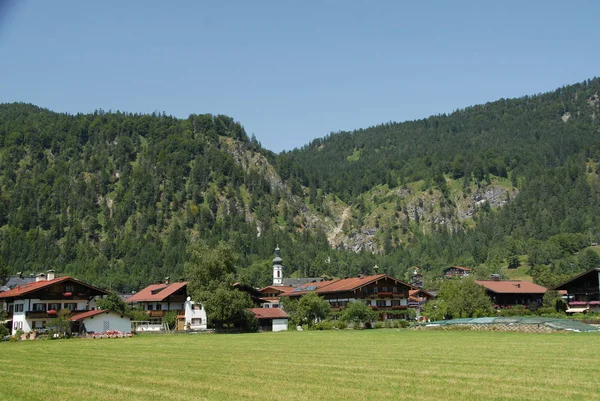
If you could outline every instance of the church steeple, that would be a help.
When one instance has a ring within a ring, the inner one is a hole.
[[[280,256],[280,250],[278,246],[275,250],[275,257],[273,260],[273,285],[276,286],[281,286],[283,283],[283,272],[282,259]]]

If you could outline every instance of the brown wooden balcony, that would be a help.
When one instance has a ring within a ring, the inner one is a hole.
[[[171,312],[172,311],[177,313],[177,315],[184,315],[186,311],[180,310],[169,310],[171,311],[163,310],[149,310],[147,311],[146,312],[148,316],[148,317],[155,318],[160,318],[164,317],[167,312]]]

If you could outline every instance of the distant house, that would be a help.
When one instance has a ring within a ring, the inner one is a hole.
[[[163,283],[150,285],[128,298],[126,302],[136,306],[145,311],[148,316],[149,328],[153,329],[160,326],[166,313],[173,310],[177,315],[177,330],[205,330],[207,327],[207,321],[206,312],[202,305],[191,300],[187,293],[187,282],[171,282],[167,280]]]
[[[288,297],[292,299],[298,299],[309,292],[313,291],[330,303],[332,311],[338,311],[346,307],[349,302],[356,301],[364,301],[375,310],[379,311],[379,316],[381,320],[403,318],[405,314],[398,312],[408,308],[409,291],[413,288],[408,284],[384,274],[367,276],[360,275],[351,278],[335,279],[318,282],[308,283],[281,295],[281,297]]]
[[[129,333],[132,331],[131,318],[112,311],[96,310],[81,312],[71,317],[71,321],[73,322],[73,332],[92,334],[105,333],[108,331],[117,331],[121,333]]]
[[[260,327],[260,331],[284,331],[288,329],[288,323],[289,315],[279,308],[250,308],[250,310],[258,320]]]
[[[472,270],[472,269],[466,267],[460,266],[452,266],[443,270],[443,276],[446,278],[462,277],[469,276]]]
[[[259,291],[264,302],[263,304],[263,308],[277,308],[281,307],[280,296],[285,293],[291,291],[297,287],[290,286],[268,286],[260,289]]]
[[[68,276],[56,278],[53,270],[49,270],[46,274],[42,273],[37,275],[35,282],[30,282],[24,285],[18,285],[14,288],[4,292],[0,292],[0,301],[5,303],[9,321],[14,335],[19,329],[26,333],[35,330],[44,330],[52,325],[61,309],[67,309],[75,313],[95,310],[95,300],[109,294],[103,290]]]
[[[545,287],[527,281],[515,280],[504,280],[494,279],[492,280],[476,280],[475,282],[485,288],[487,295],[491,298],[493,303],[499,307],[518,305],[527,305],[531,303],[536,303],[541,304],[543,297],[547,290]]]
[[[410,308],[420,309],[427,302],[437,297],[433,293],[426,291],[422,289],[417,289],[415,290],[409,290],[409,299],[408,303]]]
[[[555,287],[554,290],[562,291],[566,291],[568,299],[569,305],[567,312],[584,312],[589,311],[600,312],[600,268],[595,268],[578,275],[563,283]]]
[[[414,269],[413,275],[411,276],[410,283],[413,287],[420,288],[423,286],[424,276],[420,272],[420,268],[415,266]]]

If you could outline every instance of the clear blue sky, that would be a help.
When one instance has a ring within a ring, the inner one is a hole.
[[[65,113],[89,112],[99,108],[135,112],[163,111],[181,118],[193,113],[218,113],[231,115],[270,150],[292,149],[331,132],[371,126],[382,122],[411,120],[501,98],[544,92],[599,75],[600,57],[600,1],[369,1],[119,1],[106,0],[98,1],[0,1],[0,93],[0,102],[24,101]]]

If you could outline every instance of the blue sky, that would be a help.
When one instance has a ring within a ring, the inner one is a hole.
[[[135,112],[163,111],[184,119],[191,113],[226,113],[242,123],[267,148],[276,151],[293,149],[332,132],[366,127],[389,121],[402,121],[421,118],[496,99],[543,92],[599,75],[600,54],[598,50],[600,2],[596,1],[453,1],[231,1],[227,2],[189,1],[14,1],[0,0],[0,65],[0,102],[24,101],[61,112],[89,112],[99,108]]]

